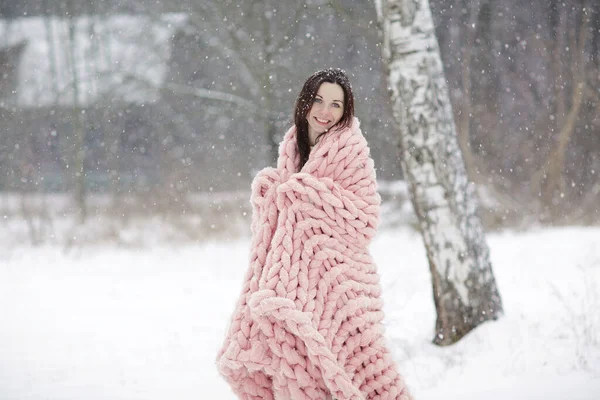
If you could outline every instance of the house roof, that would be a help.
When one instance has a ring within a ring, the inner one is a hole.
[[[27,43],[18,61],[16,90],[2,101],[22,107],[41,107],[55,104],[72,105],[74,100],[74,72],[76,70],[78,102],[83,106],[100,101],[118,101],[144,103],[156,100],[165,78],[171,53],[172,38],[176,31],[183,28],[186,22],[186,14],[166,14],[158,17],[122,15],[102,16],[82,16],[71,19],[54,17],[35,17],[12,19],[0,19],[0,48],[8,48],[23,42]]]

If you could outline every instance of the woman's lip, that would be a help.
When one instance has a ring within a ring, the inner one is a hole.
[[[330,123],[328,122],[324,122],[326,123],[320,122],[315,116],[315,121],[320,124],[323,125],[327,125]]]

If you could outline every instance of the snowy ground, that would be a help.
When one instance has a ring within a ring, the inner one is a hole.
[[[241,240],[234,242],[218,242],[197,246],[156,246],[151,249],[129,249],[112,247],[73,249],[66,253],[59,247],[34,248],[22,246],[0,252],[0,400],[191,399],[231,400],[235,399],[212,365],[245,273],[249,242]],[[406,230],[383,231],[371,247],[383,279],[389,337],[401,370],[418,400],[528,399],[600,400],[600,228],[569,228],[489,235],[493,263],[505,309],[505,316],[497,322],[487,323],[451,348],[437,348],[431,344],[434,312],[426,260],[419,236]]]

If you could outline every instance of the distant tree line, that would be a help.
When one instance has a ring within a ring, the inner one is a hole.
[[[535,0],[531,2],[509,0],[435,1],[431,2],[442,52],[461,144],[472,180],[493,189],[495,196],[508,208],[534,214],[544,220],[563,221],[598,219],[600,151],[599,89],[600,25],[600,7],[593,1],[579,1]]]

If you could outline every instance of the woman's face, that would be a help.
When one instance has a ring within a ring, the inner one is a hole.
[[[314,145],[317,137],[331,128],[339,122],[344,112],[344,93],[341,86],[334,83],[324,82],[319,87],[311,108],[306,116],[308,123],[310,144]]]

